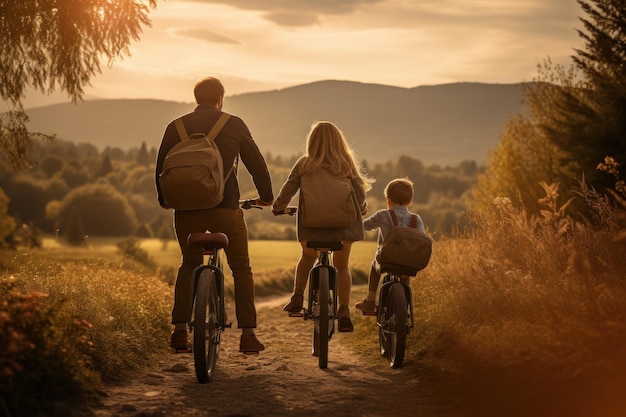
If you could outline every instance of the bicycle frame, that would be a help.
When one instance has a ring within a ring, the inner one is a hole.
[[[319,368],[327,368],[328,358],[328,344],[334,332],[336,316],[338,306],[337,287],[337,270],[332,264],[332,251],[343,249],[343,243],[339,241],[324,242],[315,241],[307,243],[307,247],[318,250],[318,261],[309,274],[309,287],[307,308],[304,313],[304,320],[311,319],[313,323],[313,333],[312,354],[318,357]]]
[[[202,264],[195,268],[192,274],[192,287],[191,294],[189,330],[193,335],[193,345],[194,365],[198,382],[206,383],[211,381],[216,366],[221,340],[221,332],[232,325],[226,323],[226,317],[224,297],[224,277],[220,254],[221,249],[228,246],[228,237],[222,233],[193,233],[188,236],[188,245],[202,251],[203,260]]]

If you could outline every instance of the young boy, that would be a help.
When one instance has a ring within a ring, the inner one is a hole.
[[[407,207],[412,204],[413,196],[413,184],[408,178],[398,178],[389,182],[384,191],[387,202],[388,210],[379,210],[371,216],[365,219],[363,223],[365,230],[371,230],[378,229],[377,251],[371,267],[368,283],[369,288],[368,293],[365,299],[354,306],[365,314],[375,314],[375,302],[377,289],[381,274],[379,273],[380,253],[381,247],[385,239],[390,233],[394,226],[389,210],[393,210],[396,215],[399,226],[409,226],[410,220],[414,213],[410,212]],[[424,226],[421,216],[417,215],[417,229],[424,233]]]

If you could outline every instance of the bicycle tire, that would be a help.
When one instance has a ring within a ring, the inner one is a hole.
[[[329,310],[329,300],[330,296],[329,285],[329,276],[328,269],[323,267],[319,269],[318,284],[318,295],[319,317],[315,319],[314,332],[314,341],[317,334],[318,348],[318,360],[319,368],[323,369],[327,368],[328,362],[329,328],[330,319]]]
[[[193,313],[193,345],[194,363],[197,380],[201,383],[207,383],[212,379],[216,364],[219,351],[220,336],[219,305],[219,295],[217,291],[215,274],[211,269],[207,268],[201,272],[196,285]]]
[[[388,301],[389,325],[390,323],[388,343],[390,366],[395,369],[399,368],[402,364],[404,359],[408,329],[407,324],[408,311],[406,295],[404,288],[401,283],[396,283],[390,288]]]
[[[387,327],[389,305],[388,307],[388,296],[389,294],[387,288],[383,288],[381,292],[380,298],[380,302],[377,315],[377,322],[379,330],[379,343],[380,355],[383,357],[388,357],[389,349],[389,340]]]

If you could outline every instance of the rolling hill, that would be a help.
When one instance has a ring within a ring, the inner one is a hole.
[[[401,155],[408,155],[428,164],[454,165],[463,160],[485,161],[489,150],[495,146],[506,123],[513,115],[526,111],[521,101],[522,92],[519,84],[491,84],[463,83],[403,88],[374,84],[329,80],[277,90],[225,97],[224,110],[242,117],[250,128],[262,152],[290,156],[302,153],[306,136],[312,123],[318,120],[330,120],[340,127],[360,157],[371,163],[392,161]],[[195,104],[156,100],[132,99],[86,101],[78,104],[57,104],[28,109],[29,127],[32,131],[52,133],[65,140],[91,143],[101,149],[108,147],[130,148],[140,146],[143,141],[150,147],[158,147],[165,127],[175,117],[193,110]]]

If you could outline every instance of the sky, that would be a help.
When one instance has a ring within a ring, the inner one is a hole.
[[[513,83],[532,80],[537,74],[537,64],[550,56],[553,63],[569,65],[575,49],[584,46],[575,29],[583,27],[578,18],[583,13],[575,0],[159,0],[157,9],[150,12],[153,27],[145,27],[139,41],[130,45],[131,55],[114,62],[111,68],[104,65],[102,74],[94,76],[84,98],[150,98],[184,102],[193,102],[193,86],[200,79],[210,75],[219,78],[225,86],[226,96],[250,92],[273,90],[323,80],[344,80],[404,87],[412,87],[460,82]],[[66,96],[29,94],[24,101],[27,107],[68,100]]]

